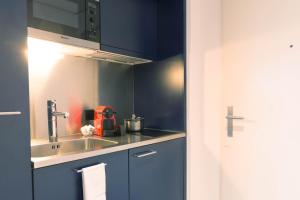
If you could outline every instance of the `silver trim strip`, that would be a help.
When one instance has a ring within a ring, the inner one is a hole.
[[[11,116],[20,115],[23,113],[19,111],[14,111],[16,112],[0,112],[0,116]]]

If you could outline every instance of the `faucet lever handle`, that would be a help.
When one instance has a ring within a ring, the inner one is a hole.
[[[64,115],[64,116],[65,119],[69,118],[70,114],[69,112],[65,112]]]

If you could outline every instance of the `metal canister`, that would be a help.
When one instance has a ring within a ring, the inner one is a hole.
[[[144,118],[140,117],[137,117],[133,114],[131,119],[125,119],[124,122],[124,126],[127,132],[138,132],[143,130],[144,128]]]

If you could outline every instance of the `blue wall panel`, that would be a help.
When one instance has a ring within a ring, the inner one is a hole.
[[[145,127],[164,130],[185,131],[185,98],[184,63],[183,55],[178,55],[162,61],[134,66],[134,112],[139,116],[143,116],[145,119]]]

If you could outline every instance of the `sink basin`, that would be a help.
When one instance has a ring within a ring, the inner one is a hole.
[[[52,143],[34,146],[31,147],[31,156],[34,158],[41,157],[45,157],[59,155],[63,155],[74,154],[92,151],[101,149],[118,144],[118,142],[100,139],[86,138],[85,139],[81,139]]]

